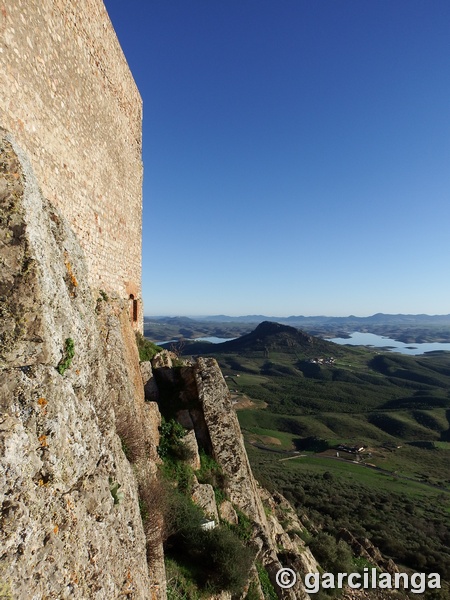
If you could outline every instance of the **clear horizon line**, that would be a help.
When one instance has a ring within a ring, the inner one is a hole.
[[[167,314],[144,314],[144,318],[188,318],[193,319],[217,317],[238,318],[244,318],[249,317],[256,318],[277,318],[281,319],[298,318],[370,318],[378,315],[389,316],[420,317],[420,316],[433,317],[450,317],[450,313],[391,313],[377,312],[367,315],[356,315],[352,313],[347,315],[317,314],[308,315],[296,314],[291,314],[286,316],[280,315],[256,314],[246,314],[232,315],[224,313],[204,314],[197,315],[177,313]]]

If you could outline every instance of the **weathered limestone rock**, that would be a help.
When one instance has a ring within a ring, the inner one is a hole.
[[[367,538],[356,538],[351,532],[346,529],[341,529],[339,533],[339,538],[347,542],[356,556],[362,557],[372,564],[378,567],[384,572],[392,574],[399,572],[399,569],[392,559],[385,559],[378,548],[371,543]]]
[[[173,369],[167,367],[164,360],[158,368],[153,362],[154,376],[159,388],[159,403],[162,411],[167,410],[168,414],[175,414],[179,422],[191,431],[188,435],[195,436],[197,445],[216,460],[221,470],[224,483],[224,491],[230,500],[223,502],[220,507],[221,518],[233,524],[238,523],[238,517],[233,505],[249,517],[253,524],[252,544],[257,553],[257,560],[263,563],[280,598],[309,600],[300,577],[293,589],[281,589],[276,583],[276,574],[284,566],[289,566],[301,573],[317,570],[317,563],[298,535],[286,531],[276,514],[277,506],[292,513],[290,524],[293,530],[301,531],[303,527],[289,503],[281,496],[273,498],[259,487],[253,476],[245,448],[242,434],[226,383],[215,359],[199,358],[194,365]],[[197,485],[194,491],[195,501],[209,514],[218,519],[213,487]],[[267,520],[260,494],[273,503],[273,515]],[[258,577],[255,570],[252,577]]]
[[[219,510],[220,518],[224,521],[228,522],[229,524],[236,525],[238,524],[238,516],[231,502],[225,499],[219,506]]]
[[[187,458],[186,459],[187,464],[195,471],[199,470],[201,468],[201,464],[199,452],[194,430],[192,430],[187,432],[183,439],[181,441],[184,446],[185,445]]]
[[[254,520],[266,529],[267,525],[266,518],[247,456],[242,435],[237,417],[232,405],[230,396],[226,383],[215,359],[209,358],[199,358],[195,370],[199,399],[211,442],[213,455],[215,459],[222,468],[227,479],[227,492],[232,503],[236,505]]]
[[[352,590],[348,588],[346,588],[343,593],[342,600],[406,600],[412,596],[407,596],[397,590],[382,590],[384,589],[370,590],[356,589]]]
[[[206,515],[212,519],[214,519],[217,524],[219,521],[219,519],[213,486],[209,484],[201,484],[197,482],[194,485],[192,493],[192,498],[195,503],[203,510]]]
[[[177,358],[174,353],[167,350],[163,350],[154,356],[151,362],[153,369],[166,367],[171,369],[173,366],[173,361]]]
[[[157,449],[159,445],[160,435],[159,427],[161,426],[161,415],[159,411],[158,406],[155,402],[145,402],[143,409],[143,423],[145,430],[145,438],[151,442],[147,444],[147,456],[150,460],[149,463],[151,467],[155,467],[162,462],[158,454]]]
[[[138,503],[138,484],[133,469],[123,452],[124,442],[136,453],[136,470],[149,470],[157,442],[148,434],[152,428],[145,403],[134,335],[130,325],[127,305],[93,297],[82,252],[76,238],[59,212],[43,199],[28,161],[7,133],[0,131],[0,239],[2,243],[0,277],[0,512],[0,589],[7,590],[11,598],[108,599],[127,597],[141,599],[165,597],[163,565],[148,573],[146,540]],[[115,433],[122,427],[123,440]]]
[[[159,394],[157,385],[153,376],[152,366],[150,361],[145,361],[140,363],[140,367],[144,388],[145,399],[150,402],[157,402],[159,398]]]
[[[258,557],[264,564],[274,584],[276,575],[282,565],[277,554],[278,547],[272,538],[257,484],[252,473],[239,424],[225,380],[215,359],[209,358],[199,358],[194,368],[198,397],[204,422],[210,441],[213,456],[222,469],[226,479],[226,492],[232,503],[245,513],[254,522],[256,530],[254,534],[255,541],[260,540],[262,546]],[[275,585],[277,592],[281,598],[308,600],[309,596],[304,589],[303,584],[300,577],[293,589],[282,589]],[[194,425],[202,420],[194,417]]]
[[[283,565],[291,568],[300,575],[313,572],[319,572],[320,568],[316,560],[309,549],[297,533],[303,531],[304,527],[292,505],[278,492],[271,494],[266,490],[260,487],[260,495],[266,508],[269,512],[268,521],[272,541],[283,555]]]

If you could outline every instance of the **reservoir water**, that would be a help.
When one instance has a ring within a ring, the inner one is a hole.
[[[237,339],[235,338],[221,338],[214,336],[205,336],[207,337],[202,337],[186,340],[189,341],[198,341],[202,342],[203,341],[212,343],[216,344]],[[171,340],[159,341],[155,342],[157,345],[162,344],[167,344],[171,343],[178,344],[183,341],[179,339],[173,339]]]
[[[443,343],[439,342],[429,343],[407,343],[370,333],[358,332],[353,332],[349,338],[335,338],[327,340],[342,345],[360,345],[382,349],[388,351],[399,352],[403,354],[417,355],[433,351],[450,351],[450,343]]]
[[[204,337],[196,338],[195,341],[204,341],[212,343],[221,343],[225,342],[230,341],[237,338],[221,338],[213,336],[206,336],[208,337]]]

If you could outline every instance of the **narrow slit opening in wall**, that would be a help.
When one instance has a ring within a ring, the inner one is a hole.
[[[130,294],[129,298],[130,302],[131,318],[133,323],[137,322],[138,320],[138,301],[135,299],[133,294]]]

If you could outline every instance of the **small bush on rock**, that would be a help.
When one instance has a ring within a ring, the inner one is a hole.
[[[121,442],[123,451],[129,462],[136,463],[140,458],[144,458],[146,454],[146,449],[145,436],[142,423],[136,415],[126,410],[126,407],[121,407],[117,410],[116,417],[116,430]]]
[[[183,426],[173,419],[167,421],[162,417],[162,423],[159,428],[160,434],[160,442],[157,450],[160,457],[164,459],[171,458],[183,460],[186,449],[182,441],[182,440],[186,433],[186,431]]]
[[[169,489],[168,483],[152,474],[144,472],[140,473],[139,482],[139,507],[147,544],[147,560],[150,566],[158,559],[160,546],[165,538],[166,521],[170,521],[171,503],[171,496],[173,493],[173,489]]]
[[[269,574],[263,565],[257,563],[256,567],[257,567],[258,576],[265,600],[278,600],[278,597],[274,588],[270,580]]]
[[[201,466],[200,470],[195,473],[199,483],[206,483],[211,485],[216,489],[223,490],[226,486],[226,478],[220,465],[210,456],[205,453],[203,449],[200,452],[200,458]]]
[[[138,331],[136,334],[136,341],[139,353],[139,358],[141,362],[150,361],[155,355],[163,350],[162,348],[153,343],[148,340],[141,334]]]
[[[65,341],[65,352],[63,357],[59,363],[57,367],[58,372],[63,375],[66,370],[71,367],[72,360],[75,355],[74,340],[71,338],[67,338]]]
[[[213,593],[225,590],[235,594],[240,594],[247,582],[254,557],[254,551],[243,544],[234,532],[225,527],[217,527],[211,530],[204,530],[192,519],[192,515],[185,514],[186,519],[179,530],[168,541],[168,555],[172,554],[176,560],[191,570],[192,577],[199,587]]]
[[[353,555],[348,545],[341,539],[338,543],[334,537],[321,531],[317,536],[312,539],[309,544],[311,551],[321,565],[326,571],[334,573],[343,572],[351,572],[353,565]]]
[[[165,530],[167,538],[165,544],[166,556],[174,560],[182,567],[185,574],[189,574],[191,580],[201,589],[214,593],[224,590],[230,591],[233,595],[241,593],[248,579],[254,556],[254,551],[245,545],[239,538],[235,532],[224,526],[217,527],[212,530],[202,530],[202,523],[204,519],[203,511],[187,496],[177,490],[172,490],[165,517]]]

